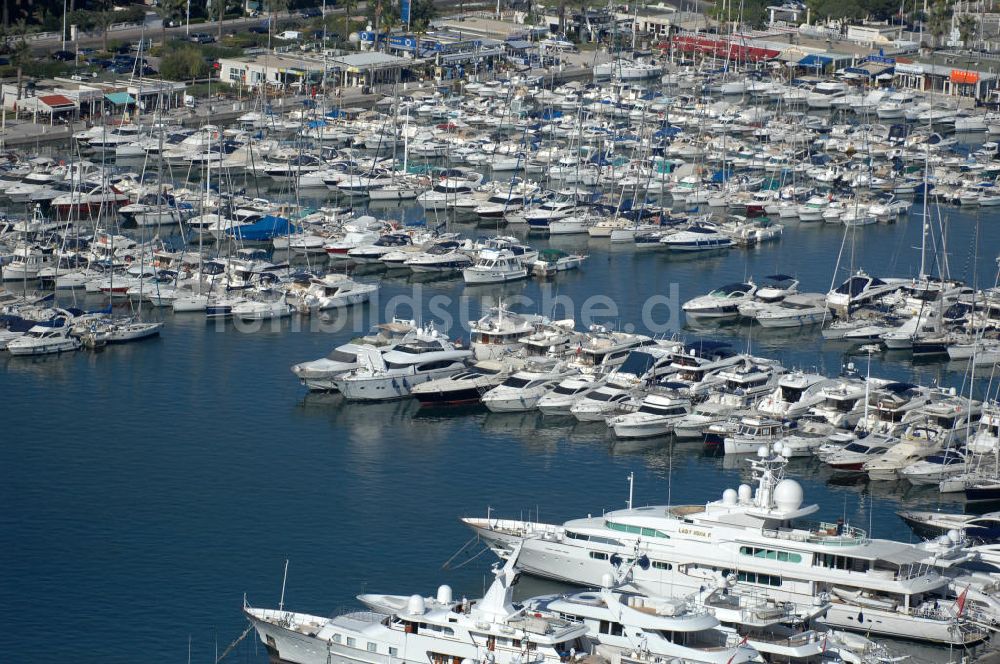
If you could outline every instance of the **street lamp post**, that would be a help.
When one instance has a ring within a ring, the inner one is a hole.
[[[62,51],[66,51],[66,31],[67,9],[67,0],[64,0],[63,5],[62,39]]]

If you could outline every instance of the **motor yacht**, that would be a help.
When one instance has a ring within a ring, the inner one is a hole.
[[[711,318],[718,319],[739,317],[740,311],[740,305],[753,300],[758,287],[751,280],[750,282],[732,283],[713,290],[706,295],[697,297],[685,302],[682,306],[685,315],[694,318]]]
[[[832,627],[943,644],[969,644],[981,642],[989,634],[973,617],[994,610],[970,597],[964,613],[957,616],[946,608],[955,603],[958,593],[940,569],[969,559],[960,542],[938,541],[916,545],[875,538],[843,521],[816,523],[804,520],[820,508],[805,503],[801,485],[783,475],[787,460],[771,448],[748,460],[757,486],[726,490],[720,500],[688,506],[668,505],[628,508],[555,524],[492,517],[462,519],[501,558],[516,552],[519,566],[527,573],[571,583],[600,586],[611,555],[634,559],[641,554],[650,559],[648,569],[636,566],[625,588],[655,596],[700,589],[721,570],[738,570],[739,579],[774,599],[806,604],[818,597],[831,604],[821,621]]]
[[[479,257],[475,264],[462,270],[463,278],[467,284],[482,284],[503,283],[527,278],[529,271],[528,267],[513,253],[508,249],[492,250],[487,249],[480,252]]]
[[[6,347],[7,351],[13,356],[32,356],[54,354],[77,350],[82,346],[79,339],[70,335],[71,329],[64,321],[60,320],[47,324],[36,324],[23,334],[8,341]]]
[[[504,358],[503,360],[489,359],[479,360],[468,368],[457,373],[414,386],[411,393],[422,406],[432,406],[478,404],[484,394],[503,383],[513,372],[523,368],[525,362],[512,358]]]
[[[312,391],[337,391],[336,378],[360,366],[359,355],[365,345],[375,349],[389,347],[405,339],[418,330],[413,320],[394,319],[393,321],[375,326],[368,334],[358,339],[336,347],[327,355],[319,359],[294,365],[291,370],[300,380],[305,385]]]
[[[435,597],[368,594],[359,596],[359,600],[372,610],[350,612],[333,618],[329,618],[277,609],[264,609],[244,606],[244,611],[272,659],[293,664],[327,664],[332,661],[348,664],[371,664],[373,657],[410,664],[449,664],[486,661],[486,653],[494,664],[562,664],[568,651],[588,652],[587,626],[581,622],[564,619],[554,613],[526,612],[523,606],[515,606],[512,597],[518,574],[515,553],[508,564],[494,569],[495,579],[482,599],[455,601],[449,586],[441,586]],[[743,648],[735,653],[743,658],[754,651]]]
[[[502,383],[482,395],[481,402],[492,412],[527,412],[535,409],[540,398],[560,383],[565,378],[576,373],[576,369],[568,367],[564,362],[548,366],[529,366],[508,376]]]
[[[465,370],[472,356],[472,351],[458,348],[433,328],[427,327],[388,349],[378,350],[363,348],[358,353],[359,367],[335,378],[336,387],[350,401],[377,401],[409,397],[413,386]]]
[[[691,412],[692,405],[690,399],[671,390],[668,384],[664,386],[658,386],[644,397],[634,411],[608,418],[607,423],[615,437],[621,439],[644,438],[667,435],[673,432],[673,424],[682,417]]]

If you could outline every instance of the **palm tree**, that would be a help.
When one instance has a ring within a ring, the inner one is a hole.
[[[180,16],[185,8],[187,0],[160,0],[154,9],[161,20],[161,45],[166,43],[166,30],[168,22]]]
[[[344,30],[343,39],[347,40],[350,34],[351,17],[352,11],[356,5],[355,0],[345,0],[344,5]]]
[[[977,21],[974,15],[970,14],[964,14],[957,20],[957,25],[962,43],[963,47],[970,48],[973,41],[976,37],[978,29]]]
[[[108,51],[108,33],[110,26],[115,23],[115,17],[113,11],[103,11],[94,13],[95,26],[101,31],[103,39],[102,42],[103,43],[102,47],[105,52]]]
[[[935,0],[931,6],[928,19],[928,30],[933,38],[935,47],[941,38],[949,29],[952,13],[951,3],[950,0]]]

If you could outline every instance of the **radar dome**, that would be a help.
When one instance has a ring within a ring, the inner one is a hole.
[[[437,591],[437,601],[442,604],[449,604],[452,602],[453,598],[452,588],[448,585],[440,585]]]
[[[752,499],[753,491],[751,487],[747,484],[741,484],[738,488],[738,496],[740,502],[745,504],[750,503]]]
[[[792,511],[796,510],[801,506],[804,497],[803,490],[800,484],[794,480],[790,479],[784,479],[776,485],[774,492],[774,501],[777,507],[783,511]]]
[[[947,534],[941,534],[936,540],[939,545],[944,546],[951,546],[951,541]]]
[[[956,529],[950,529],[947,534],[950,541],[957,544],[961,541],[961,533]]]
[[[423,615],[425,612],[425,603],[423,597],[415,594],[410,597],[407,604],[407,613],[411,615]]]
[[[768,448],[765,446],[760,446],[757,451],[757,456],[763,459],[769,456]]]
[[[779,455],[783,454],[784,448],[783,444],[779,440],[772,445],[774,453]]]
[[[735,506],[738,502],[738,495],[736,490],[729,488],[724,491],[722,495],[722,501],[724,505],[731,506]]]

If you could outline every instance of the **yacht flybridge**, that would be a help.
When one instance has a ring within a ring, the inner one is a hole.
[[[727,489],[719,500],[702,505],[641,507],[609,512],[601,516],[570,520],[561,525],[489,518],[463,519],[498,556],[505,557],[512,550],[519,550],[519,567],[527,573],[577,584],[600,586],[610,558],[645,555],[651,561],[647,568],[636,568],[627,589],[658,597],[698,589],[722,573],[759,590],[775,600],[801,604],[827,600],[831,606],[822,620],[829,626],[875,634],[956,645],[970,645],[987,639],[985,604],[970,599],[963,613],[952,610],[957,600],[956,586],[938,570],[969,560],[959,541],[947,539],[916,545],[870,538],[864,531],[841,522],[818,523],[803,521],[819,509],[817,505],[803,505],[803,489],[795,480],[784,478],[785,459],[779,442],[772,448],[762,447],[751,461],[757,488],[742,484],[738,490]]]

